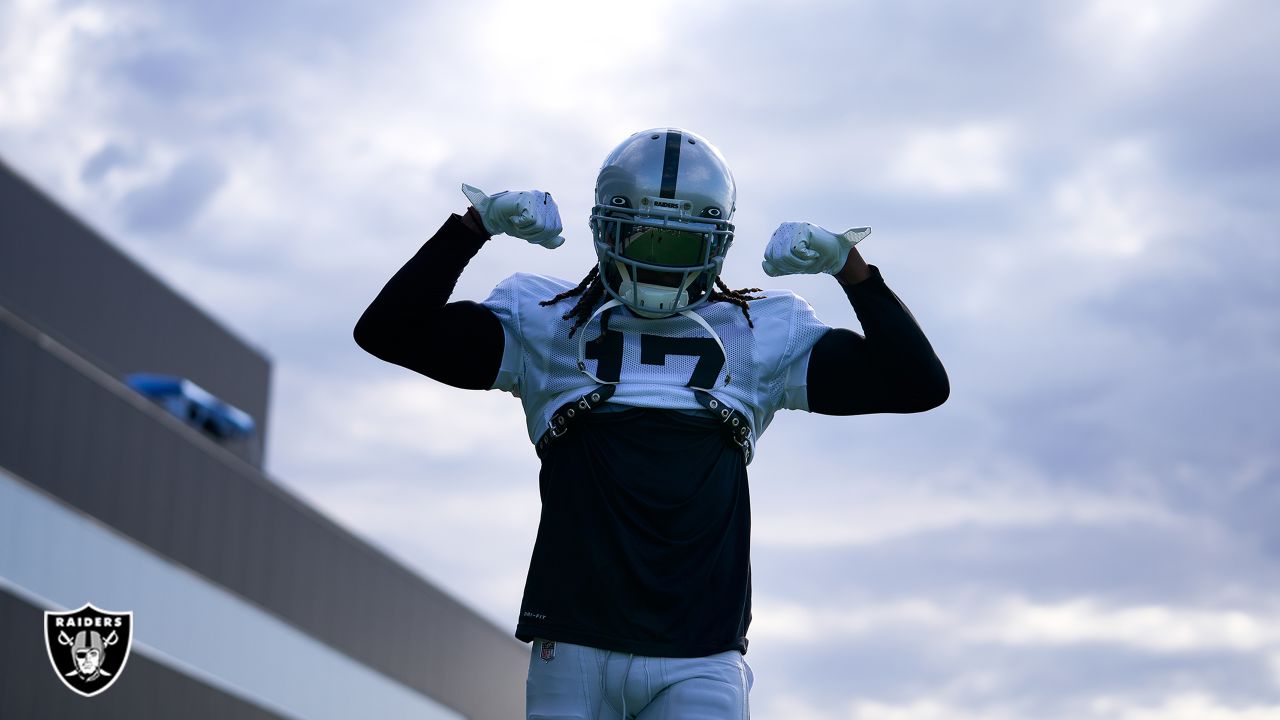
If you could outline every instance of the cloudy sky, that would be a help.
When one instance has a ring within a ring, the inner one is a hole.
[[[553,252],[499,237],[467,268],[455,296],[476,299],[518,269],[578,278],[593,262],[586,221],[598,161],[631,131],[668,124],[697,130],[722,148],[739,180],[738,238],[724,273],[730,285],[793,288],[831,325],[858,326],[830,277],[766,279],[758,263],[771,229],[784,220],[876,228],[861,248],[918,317],[950,372],[953,392],[946,406],[923,415],[834,418],[784,412],[771,427],[753,464],[755,619],[751,633],[757,717],[876,720],[1068,719],[1255,720],[1280,717],[1280,435],[1272,410],[1280,398],[1280,73],[1280,4],[1239,0],[790,2],[613,3],[249,2],[0,0],[0,157],[275,359],[268,465],[277,479],[506,628],[513,628],[538,514],[536,463],[518,403],[504,394],[455,391],[364,355],[350,340],[351,326],[385,281],[450,213],[466,207],[457,186],[552,190],[566,219],[567,245]]]

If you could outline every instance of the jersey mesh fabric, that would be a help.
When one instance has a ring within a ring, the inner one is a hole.
[[[713,395],[747,416],[758,439],[778,409],[805,409],[803,371],[812,347],[830,328],[819,321],[807,302],[787,290],[769,290],[765,298],[749,303],[754,328],[749,327],[739,307],[727,302],[706,303],[695,310],[716,331],[727,355],[711,389]],[[575,286],[565,280],[520,272],[501,282],[483,303],[499,318],[505,333],[504,357],[493,388],[513,393],[523,401],[530,439],[535,443],[545,430],[549,419],[558,407],[595,387],[597,383],[577,368],[578,336],[569,337],[571,322],[562,317],[578,298],[570,298],[546,308],[539,303]],[[610,403],[640,407],[700,410],[701,406],[688,386],[701,355],[709,355],[706,344],[689,342],[708,338],[706,330],[690,318],[679,316],[659,319],[639,318],[620,307],[606,312],[577,331],[585,334],[590,346],[601,339],[601,317],[609,315],[608,331],[621,334],[620,381]],[[603,378],[602,366],[614,352],[604,343],[588,353],[587,368]],[[666,350],[648,358],[641,357],[646,344]],[[720,362],[718,348],[708,362]]]

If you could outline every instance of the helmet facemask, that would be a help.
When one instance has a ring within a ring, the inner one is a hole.
[[[628,208],[613,206],[595,206],[591,221],[602,278],[608,293],[639,315],[653,318],[664,317],[696,307],[706,301],[722,268],[724,256],[731,244],[733,227],[729,223],[708,218],[694,218],[675,215],[644,216]]]

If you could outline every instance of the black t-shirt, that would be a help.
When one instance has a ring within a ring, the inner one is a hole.
[[[650,656],[697,657],[733,649],[746,651],[746,632],[750,619],[750,511],[746,468],[742,451],[727,441],[720,423],[710,417],[673,410],[634,408],[615,410],[607,406],[584,417],[543,453],[540,481],[542,512],[516,634],[523,641],[537,637]]]

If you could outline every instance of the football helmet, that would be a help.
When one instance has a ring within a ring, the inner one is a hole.
[[[729,222],[735,210],[736,184],[720,151],[700,135],[678,128],[659,128],[636,133],[616,147],[604,160],[598,175],[590,221],[602,281],[609,294],[638,315],[653,318],[664,317],[697,307],[708,299],[733,239],[733,225]]]

